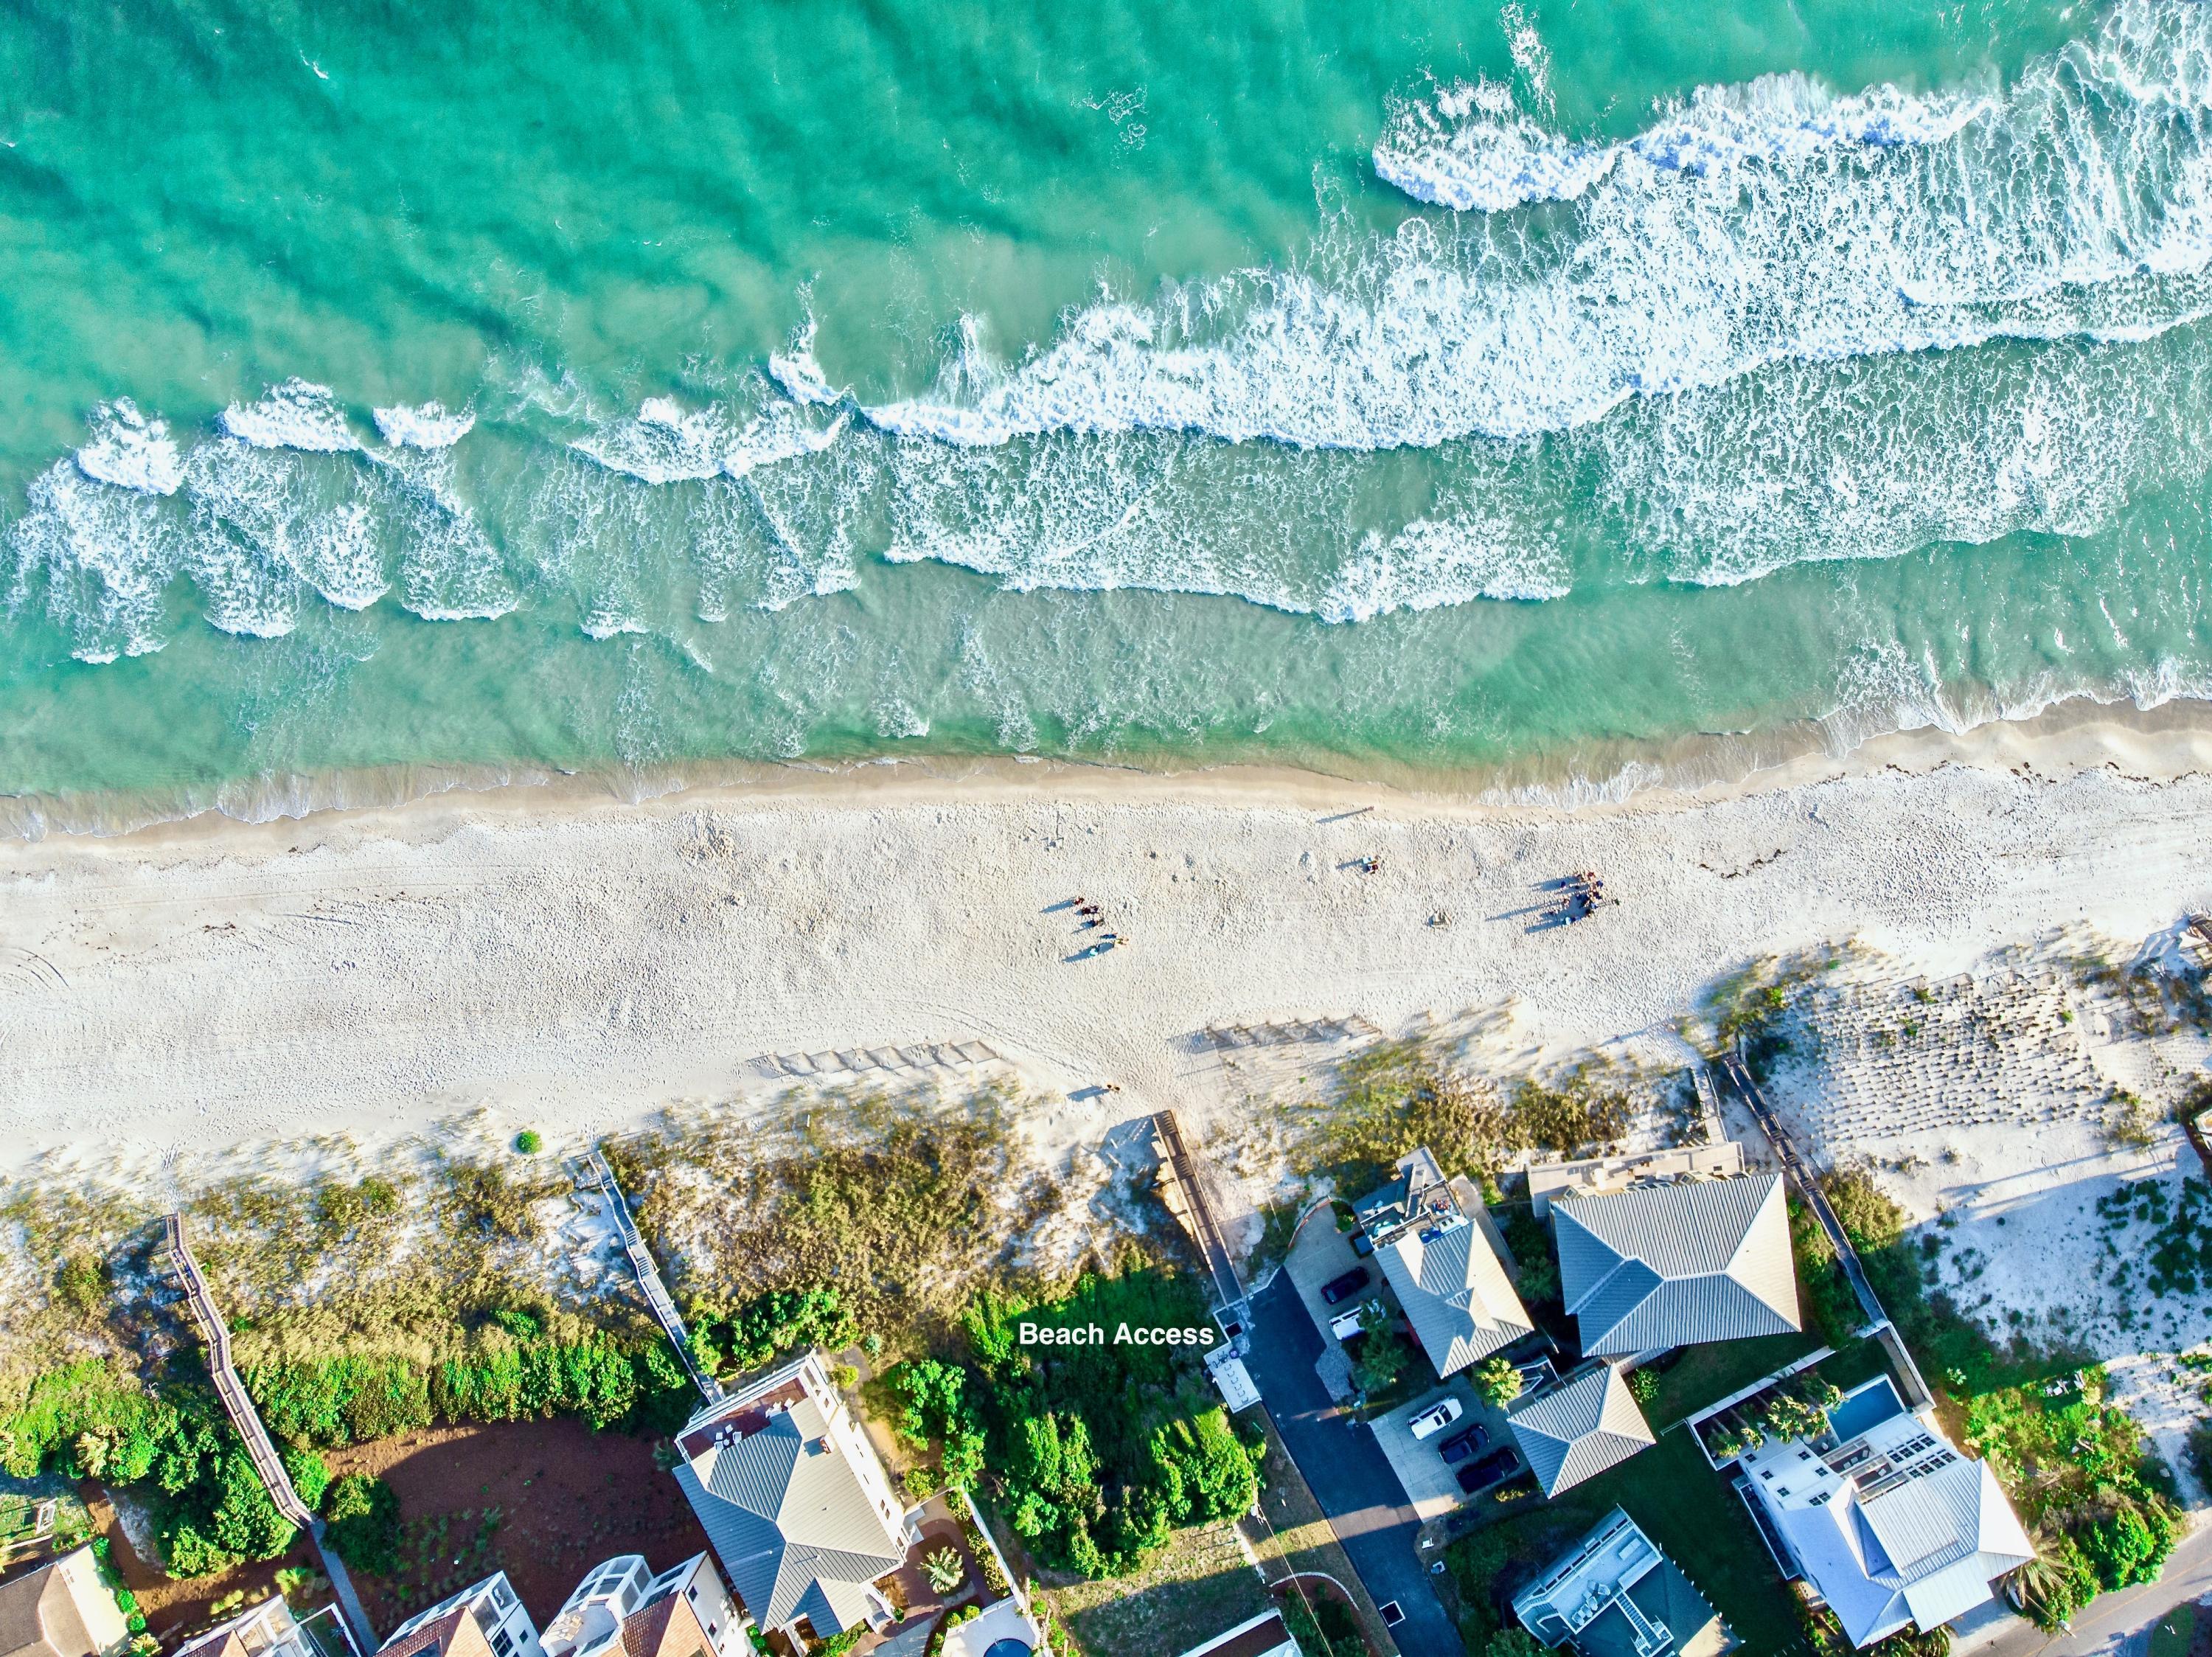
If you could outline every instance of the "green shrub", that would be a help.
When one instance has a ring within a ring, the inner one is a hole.
[[[349,1473],[331,1482],[325,1504],[328,1539],[347,1563],[375,1575],[392,1575],[399,1566],[400,1508],[397,1496],[383,1480],[359,1473]]]
[[[2058,1630],[2095,1597],[2100,1587],[2095,1570],[2071,1537],[2061,1532],[2055,1535],[2039,1533],[2034,1537],[2036,1556],[2012,1574],[2011,1585],[2027,1617],[2046,1633]]]
[[[1204,1302],[1189,1282],[1152,1267],[1086,1276],[1060,1298],[1039,1306],[988,1293],[974,1304],[964,1322],[975,1364],[988,1382],[979,1398],[1002,1509],[1033,1556],[1093,1578],[1127,1574],[1166,1544],[1176,1526],[1224,1520],[1250,1507],[1258,1489],[1253,1453],[1239,1441],[1206,1381],[1196,1348],[1120,1343],[1109,1362],[1085,1347],[1023,1347],[1016,1339],[1018,1321],[1104,1329],[1194,1326],[1205,1322]]]
[[[211,1538],[217,1547],[244,1560],[263,1560],[277,1556],[290,1546],[297,1528],[280,1514],[247,1453],[242,1447],[225,1451],[218,1470],[220,1496],[211,1516]]]
[[[537,1154],[542,1148],[543,1143],[541,1137],[534,1130],[524,1130],[516,1136],[513,1145],[518,1153],[526,1156]]]
[[[985,1458],[982,1425],[967,1391],[968,1373],[960,1367],[932,1357],[901,1363],[885,1375],[885,1386],[904,1407],[896,1426],[901,1436],[917,1448],[939,1446],[942,1483],[947,1488],[970,1488],[981,1471]]]
[[[319,1510],[331,1478],[331,1470],[322,1457],[314,1452],[289,1445],[279,1446],[280,1459],[299,1498],[311,1509]]]
[[[860,1331],[836,1288],[770,1290],[730,1313],[697,1312],[693,1318],[690,1335],[693,1358],[712,1374],[727,1368],[743,1370],[766,1365],[779,1357],[816,1347],[832,1353],[855,1344]]]
[[[688,1378],[662,1341],[627,1347],[604,1335],[575,1339],[537,1337],[491,1343],[471,1357],[447,1360],[428,1371],[398,1356],[342,1356],[318,1362],[289,1361],[247,1368],[242,1375],[271,1434],[302,1445],[328,1447],[392,1436],[424,1428],[434,1422],[496,1422],[573,1414],[599,1430],[627,1420],[656,1430],[671,1430],[688,1416],[692,1402]],[[540,1327],[535,1313],[501,1307],[492,1313],[494,1325],[517,1334]]]
[[[1510,1361],[1501,1356],[1493,1356],[1478,1366],[1472,1379],[1476,1392],[1486,1403],[1501,1409],[1520,1396],[1523,1389],[1523,1378]]]
[[[191,1580],[217,1573],[238,1563],[237,1556],[218,1548],[191,1522],[180,1521],[162,1535],[162,1542],[169,1575],[179,1580]]]
[[[97,1318],[105,1307],[112,1291],[112,1274],[104,1258],[87,1251],[67,1255],[59,1267],[55,1282],[55,1300],[81,1320],[89,1321]]]
[[[2172,1507],[2154,1496],[2141,1502],[2122,1496],[2115,1511],[2086,1527],[2077,1537],[2081,1550],[2105,1590],[2111,1591],[2155,1581],[2180,1532],[2180,1521]]]

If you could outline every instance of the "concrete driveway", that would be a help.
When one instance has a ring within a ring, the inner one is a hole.
[[[1422,1521],[1434,1520],[1471,1501],[1457,1487],[1456,1467],[1443,1462],[1440,1446],[1471,1427],[1480,1426],[1486,1440],[1473,1453],[1477,1458],[1515,1445],[1503,1413],[1482,1404],[1463,1373],[1372,1422],[1371,1426],[1378,1444],[1392,1465],[1409,1502]],[[1409,1426],[1414,1417],[1447,1396],[1458,1398],[1463,1409],[1460,1417],[1427,1440],[1415,1440]]]
[[[1415,1550],[1420,1520],[1407,1501],[1396,1474],[1370,1429],[1357,1423],[1331,1399],[1315,1370],[1325,1343],[1285,1271],[1252,1301],[1251,1349],[1246,1362],[1280,1435],[1372,1598],[1379,1604],[1395,1601],[1404,1616],[1390,1632],[1407,1657],[1464,1657],[1456,1630],[1431,1588],[1426,1568]]]

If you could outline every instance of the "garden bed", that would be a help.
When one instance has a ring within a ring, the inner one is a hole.
[[[659,1571],[708,1548],[707,1540],[673,1477],[655,1465],[650,1439],[611,1432],[595,1434],[574,1419],[551,1420],[431,1429],[325,1453],[335,1473],[366,1472],[383,1478],[399,1497],[401,1569],[389,1578],[356,1571],[356,1581],[371,1619],[380,1631],[495,1570],[502,1569],[540,1626],[551,1619],[588,1568],[619,1553],[640,1553]]]

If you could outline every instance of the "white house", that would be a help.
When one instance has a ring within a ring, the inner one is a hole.
[[[464,1589],[404,1622],[378,1649],[380,1657],[545,1657],[537,1627],[501,1570]]]
[[[586,1575],[542,1635],[545,1657],[615,1657],[617,1647],[625,1657],[734,1657],[750,1648],[744,1618],[709,1556],[701,1552],[665,1572],[654,1574],[641,1555],[623,1555],[605,1562]]]
[[[902,1563],[915,1537],[875,1450],[850,1414],[817,1354],[811,1353],[763,1375],[694,1416],[677,1440],[681,1459],[672,1471],[693,1507],[737,1597],[763,1628],[793,1631],[802,1620],[823,1641],[860,1624],[890,1620],[890,1602],[872,1584]]]
[[[1765,1516],[1792,1565],[1829,1605],[1854,1644],[1863,1647],[1910,1625],[1929,1631],[1991,1599],[1993,1581],[2033,1557],[2033,1547],[1995,1476],[1984,1462],[1967,1458],[1948,1442],[1932,1421],[1904,1410],[1886,1378],[1854,1391],[1829,1418],[1844,1421],[1849,1440],[1831,1430],[1813,1441],[1771,1443],[1741,1458],[1741,1485]],[[1887,1411],[1869,1411],[1869,1402],[1892,1405]]]

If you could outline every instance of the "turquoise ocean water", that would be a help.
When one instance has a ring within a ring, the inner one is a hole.
[[[1020,752],[1173,765],[1241,760],[1603,782],[1632,757],[1735,751],[1820,721],[1830,737],[2029,713],[2075,695],[2156,703],[2212,695],[2207,472],[2212,455],[2212,15],[2185,0],[1609,0],[1330,7],[1266,0],[1024,5],[949,0],[307,4],[6,0],[0,26],[0,795],[270,801],[308,777],[391,767],[653,766],[744,759]]]

